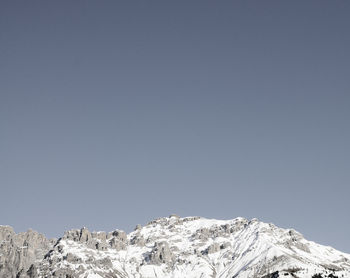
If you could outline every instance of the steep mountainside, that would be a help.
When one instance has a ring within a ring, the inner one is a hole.
[[[24,275],[34,261],[41,260],[44,256],[53,246],[56,241],[47,239],[42,235],[34,231],[30,230],[24,233],[15,234],[14,230],[8,226],[0,226],[0,277],[3,278],[20,276],[23,272]]]
[[[350,255],[306,240],[297,231],[284,229],[252,219],[237,218],[232,220],[214,220],[197,217],[180,218],[176,215],[152,221],[143,227],[138,225],[133,233],[128,234],[119,230],[107,233],[103,232],[89,232],[86,228],[68,231],[54,244],[36,233],[31,243],[16,238],[29,238],[23,234],[15,235],[10,227],[0,227],[0,277],[45,277],[78,278],[155,277],[199,277],[234,277],[238,278],[297,277],[303,278],[340,277],[350,278]],[[27,255],[22,254],[22,249],[28,249]],[[26,234],[35,233],[31,231]]]

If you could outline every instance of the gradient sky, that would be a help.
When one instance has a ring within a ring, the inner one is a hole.
[[[350,1],[175,1],[0,1],[0,224],[12,225],[17,232],[32,228],[50,237],[59,237],[65,230],[85,226],[92,230],[112,230],[118,228],[131,231],[137,223],[144,224],[155,218],[175,213],[184,216],[198,215],[211,218],[228,219],[240,216],[259,219],[283,227],[293,227],[310,239],[350,253],[350,146],[350,15]]]

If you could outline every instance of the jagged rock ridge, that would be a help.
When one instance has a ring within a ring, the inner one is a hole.
[[[37,260],[41,260],[44,256],[53,246],[56,240],[49,240],[43,235],[31,230],[24,233],[16,234],[11,226],[0,226],[0,278],[8,278],[25,276],[31,265]]]
[[[127,234],[119,229],[109,233],[101,232],[90,232],[86,228],[68,231],[58,241],[50,241],[33,231],[16,235],[10,227],[0,227],[0,277],[36,278],[53,277],[68,278],[165,277],[215,277],[258,278],[297,277],[301,278],[340,277],[350,278],[350,255],[338,251],[330,247],[323,246],[307,240],[298,232],[281,228],[252,219],[237,218],[232,220],[218,220],[195,217],[182,218],[173,215],[152,221],[143,227],[138,225],[134,232]],[[27,249],[27,253],[20,250]]]

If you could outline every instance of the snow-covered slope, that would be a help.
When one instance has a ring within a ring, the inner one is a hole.
[[[215,220],[196,217],[179,218],[177,215],[152,221],[143,227],[138,226],[133,233],[127,234],[118,230],[109,233],[99,232],[90,233],[86,228],[66,232],[42,261],[38,261],[32,266],[28,275],[32,277],[86,277],[90,278],[121,277],[160,277],[164,278],[171,277],[235,277],[239,278],[262,277],[350,277],[350,255],[338,251],[330,247],[323,246],[304,239],[302,235],[293,230],[282,229],[270,224],[263,223],[255,219],[249,220],[242,218],[238,218],[231,220]]]

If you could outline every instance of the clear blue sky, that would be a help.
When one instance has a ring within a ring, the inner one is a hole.
[[[198,215],[211,218],[228,219],[238,217],[257,218],[284,227],[293,227],[310,239],[350,253],[350,201],[350,77],[350,1],[180,1],[0,1],[0,224],[12,225],[18,232],[31,227],[49,236],[59,237],[64,230],[86,226],[93,230],[133,229],[136,224],[143,224],[157,217],[176,213],[181,216]]]

